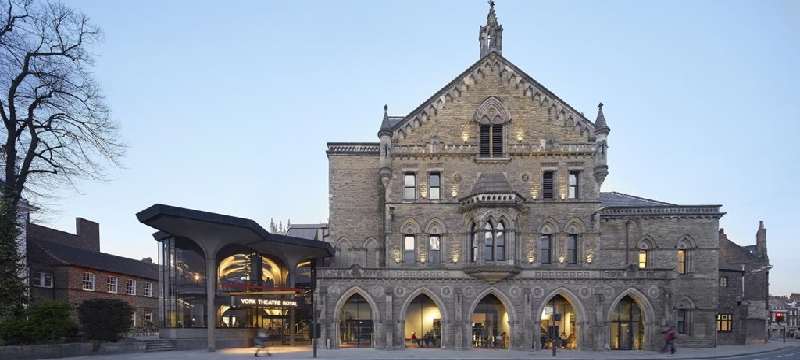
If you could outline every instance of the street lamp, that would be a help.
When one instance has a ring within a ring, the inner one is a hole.
[[[316,302],[314,296],[316,289],[317,282],[316,263],[316,259],[312,259],[311,264],[312,289],[311,293],[312,305],[312,318],[311,337],[313,352],[313,358],[317,358],[317,342],[319,331],[319,327],[318,320],[320,316],[321,310],[316,310]]]
[[[551,338],[552,356],[555,357],[556,355],[556,340],[558,336],[558,334],[556,328],[556,323],[561,320],[561,314],[557,313],[555,313],[555,309],[554,308],[553,319],[553,325],[551,328]]]

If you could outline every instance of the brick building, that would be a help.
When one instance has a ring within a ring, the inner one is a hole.
[[[330,216],[329,238],[337,254],[318,273],[317,309],[321,309],[322,337],[334,347],[364,346],[390,350],[425,346],[458,349],[502,347],[520,349],[559,346],[584,350],[625,349],[657,350],[663,343],[663,328],[674,325],[683,347],[714,347],[717,342],[718,310],[720,205],[681,205],[612,192],[600,192],[609,168],[607,161],[610,129],[600,104],[593,122],[503,56],[503,27],[497,22],[493,3],[485,25],[479,29],[480,59],[408,114],[392,117],[385,106],[376,142],[328,143]],[[734,307],[729,314],[738,322],[742,310]],[[730,267],[731,281],[735,284],[736,268]],[[410,343],[412,336],[426,341]],[[745,283],[754,276],[749,268]]]
[[[108,298],[121,299],[129,303],[134,309],[134,326],[142,326],[148,323],[158,324],[158,266],[149,259],[137,260],[113,255],[100,252],[99,225],[94,222],[78,217],[76,235],[34,224],[27,224],[27,256],[30,273],[31,296],[34,301],[42,299],[52,299],[65,300],[77,307],[85,299]]]
[[[735,328],[740,331],[736,344],[761,344],[767,340],[767,328],[770,316],[769,311],[769,272],[771,268],[767,251],[767,245],[766,228],[761,220],[756,235],[756,245],[741,246],[729,240],[723,229],[719,229],[719,248],[720,276],[735,276],[727,272],[723,274],[722,267],[739,269],[741,276],[739,288],[720,289],[720,309],[737,309],[742,308],[739,319],[734,318],[735,322],[743,321]],[[739,294],[730,297],[731,292]]]

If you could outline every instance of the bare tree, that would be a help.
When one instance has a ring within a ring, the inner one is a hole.
[[[21,254],[17,252],[16,235],[16,210],[23,196],[39,194],[52,194],[56,189],[69,188],[76,189],[76,181],[80,179],[103,179],[105,167],[118,165],[127,147],[119,139],[117,123],[112,120],[103,95],[91,71],[95,59],[89,49],[103,39],[101,29],[91,23],[86,15],[55,1],[38,3],[33,0],[0,0],[0,85],[0,115],[4,126],[0,128],[3,168],[2,204],[0,202],[0,319],[15,312],[25,300],[9,292],[18,291],[18,286],[9,286],[21,273],[19,262]]]

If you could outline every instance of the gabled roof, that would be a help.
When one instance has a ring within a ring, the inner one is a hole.
[[[124,257],[67,246],[53,242],[41,240],[30,240],[29,244],[39,248],[65,264],[91,269],[101,270],[125,275],[129,275],[158,281],[158,265]]]
[[[674,206],[675,204],[668,203],[650,199],[635,196],[616,192],[600,192],[600,199],[603,207],[640,207],[663,206]]]
[[[505,65],[497,71],[508,71],[514,79],[510,79],[523,93],[529,96],[539,93],[546,99],[553,101],[560,106],[567,116],[572,116],[575,122],[588,126],[592,132],[594,129],[594,123],[586,118],[582,113],[576,110],[549,90],[508,60],[501,55],[495,52],[491,52],[479,60],[457,76],[450,82],[399,121],[394,122],[395,115],[390,117],[393,131],[400,129],[403,125],[424,112],[431,107],[435,107],[436,102],[443,96],[454,91],[463,91],[458,88],[472,72],[480,71],[481,67],[488,67],[493,69],[499,65]]]

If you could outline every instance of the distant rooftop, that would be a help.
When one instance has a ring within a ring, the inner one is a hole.
[[[158,281],[158,265],[142,261],[124,257],[72,247],[49,241],[39,240],[33,240],[30,242],[57,259],[66,264],[92,269],[100,270],[150,279]]]
[[[285,235],[290,236],[312,240],[324,240],[316,238],[320,229],[324,229],[328,228],[328,224],[324,223],[319,223],[317,224],[291,224]]]
[[[642,207],[665,206],[674,206],[675,204],[664,202],[616,192],[601,192],[600,199],[603,207]]]

